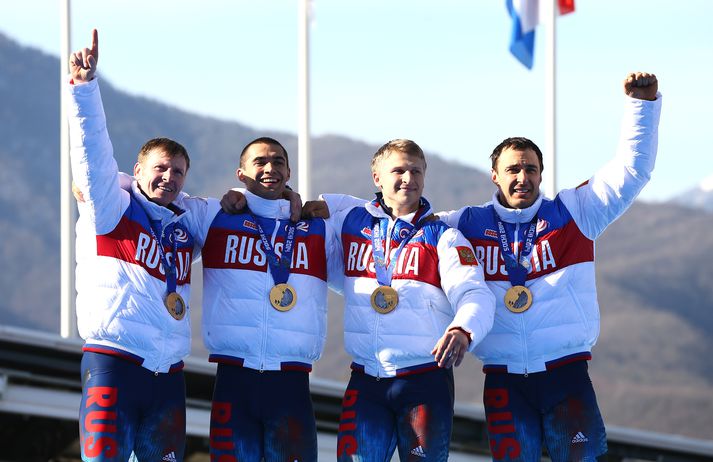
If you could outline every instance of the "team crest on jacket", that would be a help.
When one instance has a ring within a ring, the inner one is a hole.
[[[405,227],[404,227],[400,229],[398,235],[399,233],[399,239],[405,239],[411,231],[411,230]]]
[[[363,227],[365,228],[362,228],[361,233],[364,237],[370,238],[372,234],[372,232],[371,228],[367,227]]]
[[[246,219],[246,220],[243,221],[243,226],[246,228],[250,229],[257,230],[257,228],[256,224],[251,221]]]
[[[538,222],[536,227],[536,231],[538,234],[542,232],[548,228],[549,226],[549,222],[543,219],[538,219]]]
[[[497,231],[490,229],[485,229],[484,234],[485,236],[494,238],[498,239],[498,235]]]
[[[466,246],[458,246],[456,247],[461,264],[464,265],[477,266],[477,260],[472,249]]]
[[[188,242],[188,233],[183,229],[179,228],[175,228],[174,232],[175,240],[178,242],[184,243]]]

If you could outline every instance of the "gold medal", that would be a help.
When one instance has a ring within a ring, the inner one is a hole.
[[[168,311],[174,319],[179,320],[179,321],[183,319],[186,313],[186,306],[185,302],[181,296],[176,292],[172,292],[167,294],[164,300],[164,304]]]
[[[297,298],[295,290],[287,283],[276,284],[270,291],[269,298],[271,304],[276,310],[284,312],[288,311],[293,308],[296,303]]]
[[[509,288],[506,293],[504,299],[505,305],[507,309],[514,313],[521,313],[529,309],[533,300],[532,292],[526,287],[521,285],[517,285]]]
[[[383,286],[383,285],[376,288],[371,295],[371,304],[374,310],[382,314],[388,313],[394,310],[398,303],[399,299],[397,291],[393,288],[389,286]]]

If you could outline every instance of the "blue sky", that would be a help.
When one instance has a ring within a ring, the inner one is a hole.
[[[311,33],[312,135],[339,134],[378,144],[394,138],[412,138],[429,152],[489,171],[488,154],[506,136],[528,136],[544,148],[544,34],[538,29],[534,68],[529,72],[508,53],[511,23],[503,0],[315,0]],[[661,201],[682,193],[713,173],[708,144],[695,139],[711,130],[708,110],[713,100],[709,89],[713,62],[713,28],[709,26],[713,3],[707,0],[575,0],[576,11],[558,20],[558,188],[573,186],[586,179],[615,153],[623,102],[622,81],[629,70],[656,72],[664,98],[657,168],[641,198]],[[154,98],[193,112],[236,121],[258,128],[297,131],[297,0],[141,0],[72,0],[72,49],[87,45],[92,27],[100,29],[100,74],[124,91]],[[22,43],[59,56],[59,0],[25,0],[0,3],[0,31]],[[544,176],[552,171],[546,164]]]

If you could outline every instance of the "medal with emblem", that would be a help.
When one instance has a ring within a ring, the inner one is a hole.
[[[176,292],[168,293],[164,299],[164,304],[168,311],[174,319],[178,320],[182,320],[186,313],[186,305],[184,300],[181,295]]]
[[[382,314],[386,314],[394,310],[398,304],[399,299],[397,291],[393,288],[389,286],[378,286],[373,292],[371,296],[371,305],[374,310]]]
[[[503,223],[494,211],[498,229],[499,242],[509,280],[512,285],[506,292],[504,298],[505,307],[510,311],[514,313],[522,313],[528,310],[531,306],[533,302],[533,294],[525,285],[528,272],[532,270],[530,259],[536,234],[537,216],[532,220],[526,233],[524,241],[524,247],[519,257],[515,255],[508,242],[506,231]]]
[[[399,299],[397,291],[391,286],[392,276],[398,260],[401,253],[410,240],[415,236],[427,220],[423,215],[429,208],[422,197],[419,209],[414,216],[415,225],[406,221],[399,219],[395,221],[391,230],[392,235],[398,236],[391,239],[400,240],[397,248],[387,257],[387,251],[384,243],[386,239],[382,232],[389,229],[388,218],[374,218],[371,235],[372,245],[372,256],[374,263],[374,269],[377,281],[379,285],[372,293],[370,301],[373,309],[380,314],[386,314],[396,309]],[[389,239],[389,243],[394,242]]]
[[[269,298],[271,304],[276,310],[284,312],[291,310],[295,306],[297,299],[296,293],[293,287],[286,283],[276,284],[270,291]]]
[[[149,228],[151,234],[157,245],[157,250],[159,254],[161,263],[166,280],[166,294],[164,297],[164,305],[169,314],[176,320],[181,321],[185,317],[188,307],[181,295],[177,293],[177,269],[176,265],[177,245],[177,235],[181,235],[185,236],[185,231],[175,226],[169,229],[169,227],[163,228],[159,234],[154,226],[158,227],[161,222],[154,222]],[[173,258],[169,258],[163,247],[163,241],[167,233],[169,243],[172,243],[172,254]]]
[[[509,288],[506,292],[504,299],[505,305],[508,310],[514,313],[521,313],[529,309],[533,300],[531,291],[526,287],[521,285],[517,285]]]
[[[282,252],[278,255],[273,244],[269,240],[262,226],[254,215],[251,215],[255,224],[266,254],[268,258],[268,266],[273,280],[275,284],[269,291],[268,298],[270,305],[275,309],[282,312],[286,312],[292,309],[296,305],[297,299],[296,289],[287,283],[290,274],[293,249],[297,224],[292,221],[283,226],[283,221],[278,222],[279,227],[285,226],[285,235]]]

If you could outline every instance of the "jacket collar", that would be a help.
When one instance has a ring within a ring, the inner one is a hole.
[[[540,193],[536,201],[530,207],[523,209],[514,209],[503,206],[498,199],[498,191],[495,191],[492,197],[492,204],[497,214],[503,222],[514,223],[526,223],[531,221],[537,213],[544,197],[542,193]]]
[[[276,219],[290,219],[290,201],[283,199],[266,199],[256,195],[246,190],[241,190],[245,196],[249,210],[257,216]]]
[[[396,218],[409,223],[417,224],[423,217],[433,214],[432,213],[430,204],[425,197],[421,197],[418,210],[409,214]],[[373,216],[379,218],[388,218],[392,220],[389,212],[383,201],[382,193],[378,192],[377,191],[375,199],[365,205],[367,211]]]
[[[134,197],[141,205],[144,210],[151,220],[160,220],[163,227],[171,222],[180,220],[186,217],[189,212],[185,211],[181,206],[183,201],[182,195],[179,195],[175,201],[166,207],[162,206],[151,201],[146,197],[140,189],[136,180],[133,180],[131,187],[131,192]]]

